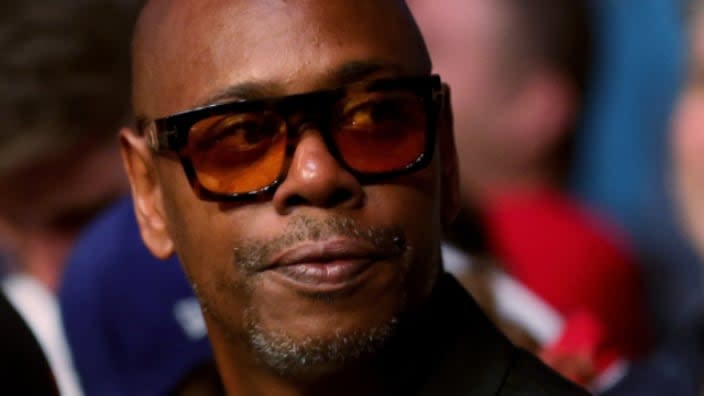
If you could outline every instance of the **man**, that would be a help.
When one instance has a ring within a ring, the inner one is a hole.
[[[436,70],[458,86],[454,93],[456,136],[458,146],[462,194],[465,201],[481,202],[507,192],[520,192],[564,184],[575,126],[588,83],[591,63],[591,31],[587,0],[580,0],[567,3],[556,0],[537,0],[529,4],[515,0],[442,0],[442,8],[431,2],[414,0],[409,3],[428,45]]]
[[[130,28],[131,7],[108,1],[91,5],[80,0],[64,1],[14,1],[3,4],[1,27],[4,32],[0,40],[4,55],[1,61],[0,110],[5,125],[0,136],[0,179],[5,187],[0,198],[0,247],[9,260],[10,270],[18,269],[36,279],[49,290],[55,290],[60,281],[63,262],[81,226],[126,189],[126,180],[120,166],[119,152],[113,146],[117,128],[128,116],[128,89],[129,69],[121,57],[129,47],[117,34]]]
[[[693,307],[704,303],[704,276],[697,255],[679,226],[678,209],[672,195],[670,173],[664,170],[670,166],[669,139],[669,117],[677,100],[687,66],[688,37],[683,26],[683,10],[692,0],[606,0],[592,2],[598,31],[595,74],[582,129],[578,138],[578,149],[571,183],[580,200],[607,213],[627,231],[637,254],[644,279],[656,329],[659,334],[666,334],[675,330],[679,324],[693,321]]]
[[[423,41],[404,3],[396,0],[328,1],[154,1],[149,1],[138,22],[133,45],[133,97],[139,128],[121,132],[121,144],[143,239],[153,254],[164,259],[177,253],[200,301],[219,370],[228,395],[380,394],[475,395],[577,395],[585,393],[552,372],[524,351],[515,348],[492,326],[462,288],[441,270],[440,229],[453,218],[457,208],[457,176],[447,88],[429,74],[431,66]]]
[[[672,117],[672,130],[670,135],[672,152],[672,185],[678,208],[682,227],[700,258],[704,255],[704,206],[702,202],[704,191],[702,180],[704,169],[701,153],[704,148],[704,84],[702,86],[704,65],[704,3],[700,0],[694,0],[690,2],[689,23],[689,58],[686,79]],[[690,394],[702,394],[702,365],[704,317],[704,309],[701,305],[689,309],[695,319],[688,323],[679,324],[677,331],[670,335],[670,341],[651,360],[646,374],[674,373],[679,378],[684,378],[680,386]],[[674,374],[667,378],[675,382]],[[675,367],[672,362],[678,363]]]
[[[438,3],[419,0],[410,3],[433,57],[436,70],[453,86],[456,131],[464,212],[451,228],[444,254],[454,247],[475,255],[469,266],[467,256],[452,268],[514,341],[542,355],[546,362],[569,378],[599,393],[612,386],[622,375],[629,360],[639,357],[648,346],[648,324],[643,315],[645,300],[639,283],[638,268],[607,223],[584,208],[566,191],[566,179],[570,171],[572,144],[590,72],[591,34],[588,1],[537,0],[529,2],[517,0],[444,0]]]
[[[701,0],[695,0],[687,3],[692,6],[690,11],[689,34],[690,39],[688,72],[673,113],[670,138],[672,165],[670,171],[672,192],[677,204],[681,225],[692,244],[701,257],[704,252],[704,234],[703,230],[704,212],[702,204],[703,192],[701,179],[704,168],[701,154],[704,147],[704,92],[702,84],[702,72],[704,65],[704,5]],[[667,325],[672,328],[665,341],[647,360],[643,361],[621,387],[615,391],[614,395],[632,395],[636,396],[660,395],[666,392],[678,395],[701,395],[702,371],[702,330],[703,322],[702,307],[681,302],[690,319],[686,321],[674,321]]]
[[[80,395],[81,391],[69,355],[54,294],[61,280],[64,261],[81,227],[116,197],[127,192],[127,183],[115,142],[118,126],[129,118],[129,41],[125,38],[132,26],[136,11],[135,2],[124,0],[94,2],[82,0],[36,0],[32,1],[5,1],[0,7],[0,45],[3,55],[0,61],[0,115],[4,123],[0,136],[0,183],[4,186],[0,198],[0,254],[3,258],[1,289],[34,333],[52,367],[61,395]]]
[[[704,135],[702,131],[704,112],[704,91],[701,84],[703,76],[701,70],[704,63],[704,18],[701,13],[704,8],[699,0],[692,2],[691,21],[691,44],[689,58],[689,72],[673,117],[672,139],[673,155],[673,167],[675,179],[676,195],[682,216],[682,221],[691,240],[700,255],[704,255],[704,207],[701,203],[704,195],[704,184],[700,183],[703,167],[700,148],[704,147]]]

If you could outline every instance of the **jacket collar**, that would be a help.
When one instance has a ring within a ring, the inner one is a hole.
[[[450,274],[443,274],[438,281],[427,304],[412,318],[404,318],[396,340],[390,345],[381,367],[392,383],[401,384],[399,394],[435,395],[452,394],[470,394],[478,396],[496,395],[505,380],[514,359],[515,347],[500,333],[461,285]]]

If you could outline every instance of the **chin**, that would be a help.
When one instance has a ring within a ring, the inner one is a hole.
[[[366,312],[342,313],[330,315],[325,314],[301,317],[289,326],[283,322],[278,322],[275,327],[258,318],[253,311],[246,314],[247,334],[250,346],[263,365],[280,375],[301,380],[310,380],[358,365],[379,352],[395,334],[398,323],[398,315],[391,310],[378,310],[370,309]]]
[[[363,361],[380,350],[395,333],[399,317],[405,309],[405,296],[403,282],[381,282],[366,284],[352,293],[316,294],[302,293],[298,290],[278,290],[278,298],[271,297],[266,301],[251,306],[245,313],[246,334],[251,347],[264,365],[281,375],[304,379],[328,374]]]

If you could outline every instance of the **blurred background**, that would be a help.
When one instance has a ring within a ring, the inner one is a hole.
[[[446,0],[441,2],[408,1],[427,40],[436,70],[451,86],[465,210],[459,221],[449,229],[445,251],[446,267],[457,275],[515,342],[533,350],[555,369],[599,394],[698,394],[701,378],[702,258],[704,168],[701,161],[704,135],[704,108],[699,105],[702,71],[701,2],[669,0],[517,1]]]
[[[448,229],[444,252],[446,268],[456,275],[513,341],[537,353],[547,364],[600,395],[696,395],[701,393],[704,322],[704,17],[700,0],[407,0],[427,41],[436,72],[451,86],[464,206],[462,216]],[[3,363],[18,378],[38,370],[48,374],[47,386],[64,395],[168,394],[185,389],[217,387],[202,318],[178,265],[155,264],[139,238],[117,149],[117,131],[129,121],[129,38],[140,1],[6,1],[0,8],[0,113],[6,125],[0,136],[0,179],[5,187],[0,195],[0,295],[10,303],[1,320],[19,322],[21,326],[3,328],[8,339],[22,341],[45,360]],[[177,345],[182,354],[167,355]],[[39,385],[35,376],[26,386]]]

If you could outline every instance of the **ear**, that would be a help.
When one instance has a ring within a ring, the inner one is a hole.
[[[437,131],[441,169],[441,183],[442,203],[441,212],[443,225],[447,225],[453,221],[459,213],[460,205],[459,170],[457,153],[454,136],[453,117],[452,112],[450,90],[449,85],[443,84],[443,97],[440,110]]]
[[[146,140],[131,129],[123,128],[120,132],[120,147],[124,166],[129,178],[136,216],[142,238],[145,244],[154,255],[161,259],[168,259],[174,252],[174,245],[167,228],[164,213],[164,208],[161,189],[156,172],[151,152],[147,145]]]

